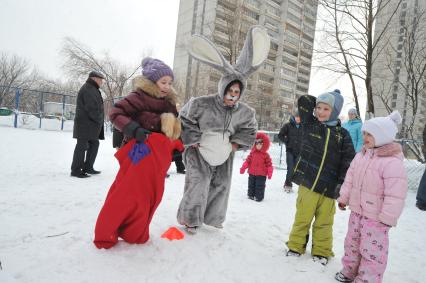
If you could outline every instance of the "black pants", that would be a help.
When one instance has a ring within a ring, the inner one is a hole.
[[[294,168],[298,157],[291,152],[286,152],[286,156],[287,170],[285,184],[283,185],[287,186],[292,187],[292,177],[294,172]]]
[[[73,159],[71,167],[71,171],[77,173],[82,171],[89,170],[93,169],[93,166],[98,152],[99,144],[99,140],[93,140],[77,139],[77,143],[74,152]]]
[[[185,166],[183,162],[182,155],[182,153],[176,150],[175,150],[173,154],[173,160],[171,160],[175,162],[177,172],[184,172],[185,170]]]
[[[261,201],[264,199],[264,195],[266,183],[266,176],[261,176],[249,175],[248,186],[248,196],[250,197],[254,197],[257,201]]]

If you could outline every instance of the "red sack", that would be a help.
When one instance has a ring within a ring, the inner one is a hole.
[[[162,199],[166,174],[171,162],[172,152],[174,148],[173,144],[166,136],[156,133],[151,133],[145,143],[136,143],[134,139],[130,141],[115,154],[115,156],[119,162],[120,168],[106,198],[105,202],[99,214],[95,228],[95,236],[94,243],[97,248],[110,248],[118,242],[118,237],[129,243],[143,244],[149,239],[149,226],[155,211]]]

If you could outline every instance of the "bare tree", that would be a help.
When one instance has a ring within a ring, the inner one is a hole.
[[[63,43],[61,52],[65,59],[63,66],[64,70],[72,77],[76,79],[80,79],[85,78],[90,71],[97,70],[103,73],[106,77],[105,83],[103,89],[107,97],[107,108],[113,104],[114,98],[124,96],[130,87],[130,81],[140,67],[139,64],[132,68],[128,68],[112,58],[107,53],[100,57],[96,55],[87,47],[73,38],[65,37]]]
[[[4,101],[6,97],[13,93],[13,87],[21,87],[25,85],[26,81],[25,77],[27,76],[29,69],[29,62],[26,60],[16,55],[10,55],[6,53],[0,53],[0,106],[5,105],[10,106],[10,101]]]
[[[320,3],[324,9],[326,14],[324,30],[326,38],[320,48],[317,52],[321,55],[322,67],[326,69],[334,72],[347,74],[351,82],[354,99],[359,114],[359,106],[356,80],[363,82],[366,91],[367,99],[367,112],[370,116],[374,116],[375,111],[374,107],[372,85],[372,74],[373,66],[377,57],[381,52],[381,44],[393,18],[398,10],[402,0],[321,0]],[[379,15],[382,19],[380,32],[375,32],[375,26]]]

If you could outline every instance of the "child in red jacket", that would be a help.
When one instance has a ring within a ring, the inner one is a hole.
[[[259,202],[263,200],[265,188],[266,178],[271,179],[273,170],[272,162],[270,157],[267,152],[270,146],[270,141],[268,136],[264,133],[258,132],[256,136],[255,144],[252,148],[250,153],[240,169],[240,174],[244,174],[245,170],[248,168],[249,177],[248,184],[248,198]]]

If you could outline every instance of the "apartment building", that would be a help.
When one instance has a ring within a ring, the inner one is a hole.
[[[391,1],[382,12],[378,14],[375,30],[375,36],[383,33],[382,38],[378,43],[374,57],[375,61],[372,72],[372,82],[375,110],[375,116],[384,116],[393,110],[398,110],[404,118],[400,133],[401,138],[412,138],[421,141],[423,128],[426,122],[426,72],[421,76],[419,69],[426,67],[426,0],[403,0],[401,1]],[[413,92],[413,86],[418,88],[417,114],[413,115],[413,101],[410,96]],[[388,19],[396,10],[395,14],[389,23]],[[412,85],[414,81],[421,82],[416,86]],[[411,123],[414,130],[409,129]]]
[[[212,40],[231,63],[235,59],[234,52],[236,45],[238,53],[242,47],[247,32],[250,26],[259,24],[266,27],[271,38],[271,48],[267,59],[263,66],[249,78],[247,88],[241,99],[256,109],[256,116],[260,129],[269,130],[278,130],[283,123],[288,120],[298,96],[308,93],[317,9],[317,0],[181,0],[180,3],[174,61],[174,70],[180,98],[183,103],[194,97],[217,92],[217,84],[220,78],[221,74],[215,70],[191,58],[188,53],[186,43],[192,34],[201,34]]]

